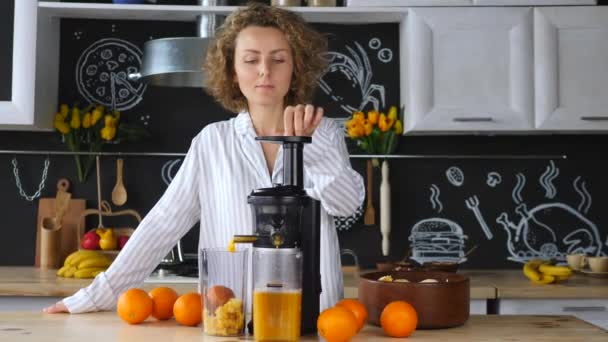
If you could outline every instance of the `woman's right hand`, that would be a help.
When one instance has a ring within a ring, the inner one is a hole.
[[[52,314],[57,313],[69,313],[69,311],[62,301],[60,301],[50,306],[43,309],[43,312],[46,313]]]

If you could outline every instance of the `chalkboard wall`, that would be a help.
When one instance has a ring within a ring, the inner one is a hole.
[[[430,156],[486,155],[490,157],[472,159],[444,158],[393,159],[389,161],[392,193],[392,226],[390,259],[401,259],[409,248],[418,260],[457,258],[475,245],[480,246],[462,265],[466,268],[519,268],[519,262],[539,254],[556,256],[577,250],[593,254],[608,253],[606,242],[608,217],[603,214],[608,186],[605,175],[608,165],[605,152],[608,141],[606,135],[547,135],[543,136],[407,136],[400,139],[397,153]],[[370,89],[362,89],[362,82],[346,79],[337,62],[334,70],[323,77],[323,84],[317,92],[315,103],[324,106],[331,117],[344,118],[349,108],[371,108],[376,100],[382,108],[398,104],[398,26],[393,24],[368,25],[316,25],[318,29],[329,34],[334,61],[359,60],[351,69],[371,74]],[[232,117],[200,89],[147,87],[139,90],[135,84],[120,100],[126,120],[144,125],[152,134],[152,139],[136,144],[109,146],[108,151],[186,152],[192,138],[207,124]],[[91,62],[87,57],[104,51],[94,49],[102,44],[112,51],[137,51],[147,39],[171,36],[193,36],[193,24],[172,22],[139,22],[63,19],[61,25],[60,103],[85,103],[95,94],[101,96],[96,101],[104,101],[102,91],[78,72],[79,66]],[[15,181],[10,155],[0,155],[0,162],[4,165],[0,182],[0,206],[4,215],[5,237],[0,240],[0,265],[32,265],[34,260],[37,202],[28,202],[20,196]],[[166,181],[177,170],[178,158],[158,157],[126,157],[125,162],[125,180],[129,199],[125,206],[146,214],[166,189]],[[357,217],[341,221],[339,235],[342,248],[355,250],[363,266],[369,267],[382,258],[378,224],[366,226]],[[54,197],[56,179],[66,176],[72,180],[74,197],[87,199],[89,208],[96,206],[96,185],[93,177],[83,184],[77,182],[72,157],[52,156],[43,197]],[[0,149],[64,150],[55,133],[29,133],[3,132],[0,136]],[[32,194],[39,184],[45,157],[17,155],[19,176],[27,193]],[[107,157],[102,160],[102,198],[110,199],[115,180],[115,157]],[[198,234],[196,226],[183,240],[186,252],[195,253]],[[378,213],[379,169],[374,169],[374,191],[371,195]],[[355,169],[365,176],[365,159],[352,158]],[[504,155],[525,155],[539,158],[500,159]],[[349,145],[352,153],[360,153],[355,146]],[[567,154],[567,159],[549,158]],[[89,95],[83,89],[90,86]]]

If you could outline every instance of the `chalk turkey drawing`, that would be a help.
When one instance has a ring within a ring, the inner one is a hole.
[[[520,219],[515,223],[510,220],[508,214],[503,211],[496,220],[507,233],[507,248],[510,255],[507,259],[522,263],[534,258],[553,258],[559,261],[565,261],[566,254],[579,253],[585,253],[589,255],[601,255],[603,242],[596,225],[584,216],[588,211],[592,203],[592,199],[585,186],[585,181],[579,186],[580,176],[575,179],[573,183],[574,188],[581,198],[581,202],[577,209],[567,204],[559,202],[553,202],[540,204],[530,209],[521,196],[521,191],[525,184],[525,176],[519,172],[517,176],[517,182],[512,193],[512,197],[517,206],[515,210]],[[545,191],[545,197],[553,199],[558,192],[552,182],[559,174],[559,170],[552,161],[538,181]],[[545,222],[554,222],[551,226]]]
[[[349,114],[358,110],[363,110],[370,103],[375,110],[380,110],[381,107],[385,107],[385,89],[383,85],[376,84],[372,83],[373,72],[369,58],[366,51],[358,42],[354,42],[355,48],[346,45],[347,54],[333,51],[328,52],[324,55],[329,61],[328,68],[324,74],[317,82],[321,90],[337,103],[344,112]],[[392,50],[388,49],[383,49],[378,52],[378,57],[382,62],[386,63],[392,60]],[[368,45],[373,48],[379,48],[381,42],[376,38],[372,38]],[[356,103],[347,103],[346,99],[357,101]]]
[[[142,61],[142,52],[136,45],[124,40],[113,38],[105,38],[95,42],[82,52],[76,64],[76,82],[79,93],[90,103],[103,105],[121,111],[129,109],[141,101],[146,88],[145,83],[128,80],[128,75],[139,71]]]

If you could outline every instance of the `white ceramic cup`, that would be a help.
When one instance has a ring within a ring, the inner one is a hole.
[[[567,262],[570,268],[574,270],[579,270],[584,268],[587,264],[587,257],[583,254],[570,254],[565,258],[567,258]]]
[[[598,257],[587,257],[588,263],[590,268],[592,272],[608,272],[608,256],[600,256]]]

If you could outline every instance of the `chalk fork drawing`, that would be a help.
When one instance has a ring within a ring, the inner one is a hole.
[[[464,257],[464,246],[467,236],[463,234],[463,230],[456,222],[443,218],[439,218],[435,217],[422,220],[415,224],[411,230],[409,238],[413,259],[420,263],[432,261],[442,261],[463,262],[467,260]]]
[[[514,203],[519,204],[523,202],[523,198],[521,196],[521,192],[524,187],[526,183],[526,178],[522,173],[518,173],[516,176],[517,180],[517,183],[512,192],[512,198],[514,202]]]
[[[113,38],[105,38],[95,42],[82,52],[76,64],[76,82],[78,91],[88,102],[101,105],[121,111],[132,108],[141,101],[146,88],[146,83],[128,80],[128,75],[139,71],[142,61],[142,52],[136,45],[124,40]]]
[[[323,76],[320,77],[317,83],[322,91],[329,96],[347,113],[351,113],[358,110],[362,110],[370,103],[376,111],[385,106],[385,90],[384,86],[371,83],[373,72],[369,58],[365,50],[358,42],[354,42],[356,50],[347,45],[348,55],[343,53],[331,51],[326,53],[325,56],[329,61],[328,68]],[[359,103],[348,103],[344,102],[345,96],[344,91],[353,90],[358,96]],[[341,80],[334,83],[330,80],[336,76],[339,76]]]
[[[549,199],[554,199],[557,193],[555,186],[553,184],[553,180],[558,177],[559,173],[559,169],[555,167],[554,161],[550,161],[550,164],[542,175],[539,179],[539,182],[545,190],[545,197]]]
[[[175,169],[176,166],[181,163],[182,159],[177,159],[173,160],[170,160],[166,162],[165,162],[161,168],[161,178],[167,187],[169,185],[177,172],[179,168]]]
[[[495,187],[502,182],[502,178],[500,174],[496,172],[490,172],[489,174],[488,172],[486,184],[491,187],[493,188]]]
[[[466,207],[472,211],[485,234],[487,239],[490,240],[494,237],[490,229],[482,215],[479,209],[479,198],[475,195],[465,200]]]
[[[602,251],[602,243],[597,226],[575,209],[564,203],[556,202],[541,204],[528,211],[525,203],[520,204],[516,209],[516,213],[521,217],[517,223],[513,223],[503,211],[497,219],[497,221],[507,233],[507,245],[510,255],[507,259],[523,263],[534,258],[554,258],[560,261],[564,261],[567,254],[580,252],[590,255],[600,255]],[[553,218],[552,222],[558,222],[551,227],[544,222],[548,216],[559,217],[557,221]],[[559,237],[563,234],[563,239]]]
[[[432,184],[430,188],[431,194],[430,199],[433,210],[434,208],[439,214],[443,209],[443,207],[441,202],[439,199],[440,191],[438,187],[434,184]]]
[[[455,166],[452,166],[446,170],[446,176],[449,182],[453,185],[459,187],[463,185],[464,179],[464,174],[461,169]]]

